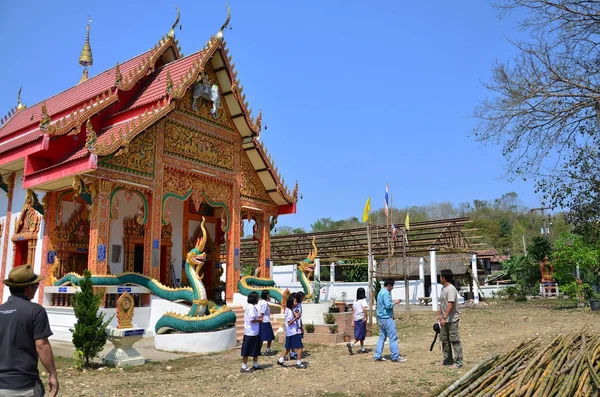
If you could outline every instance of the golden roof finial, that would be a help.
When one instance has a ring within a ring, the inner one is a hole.
[[[226,3],[227,11],[228,11],[226,20],[219,31],[216,35],[216,39],[222,42],[224,37],[223,32],[227,27],[230,21],[231,14],[229,6]]]
[[[174,38],[175,36],[175,29],[178,24],[179,24],[180,18],[180,11],[176,5],[175,8],[177,11],[177,16],[176,21],[175,21],[167,35],[167,37]]]
[[[22,90],[22,86],[21,86],[18,92],[18,94],[17,98],[18,104],[16,108],[17,112],[25,109],[26,107],[26,105],[22,104],[20,99],[20,95]]]
[[[87,80],[87,67],[92,66],[93,64],[93,60],[92,51],[90,43],[90,24],[92,21],[90,17],[88,16],[86,39],[81,52],[79,59],[79,64],[85,68],[82,75],[80,82]]]

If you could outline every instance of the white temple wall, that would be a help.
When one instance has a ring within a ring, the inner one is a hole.
[[[124,240],[123,223],[123,219],[127,217],[135,217],[139,208],[143,205],[143,201],[137,193],[133,193],[133,194],[128,201],[125,195],[125,190],[121,189],[114,194],[112,201],[112,205],[113,207],[118,199],[118,219],[110,219],[110,242],[108,248],[108,257],[110,268],[112,274],[118,274],[124,272],[124,255],[123,246]],[[121,252],[119,257],[114,263],[112,253],[113,249],[113,245],[121,246]]]
[[[181,282],[182,264],[183,230],[183,216],[184,202],[173,198],[170,198],[165,204],[165,210],[170,211],[170,215],[172,228],[172,241],[173,245],[171,251],[171,258],[168,258],[170,264],[172,260],[174,260],[173,264],[178,282]]]
[[[8,232],[9,241],[7,247],[6,263],[2,264],[5,268],[5,276],[6,278],[13,267],[13,248],[12,237],[14,233],[16,223],[20,215],[24,204],[27,191],[22,188],[23,178],[23,171],[17,171],[15,178],[15,184],[13,193],[12,210],[10,225]],[[41,255],[43,231],[43,218],[39,230],[34,263],[34,271],[39,274],[41,267],[42,260]],[[8,198],[3,190],[0,195],[4,197],[2,199],[3,206],[2,211],[3,217],[6,223],[6,213],[8,206]],[[3,302],[7,299],[10,294],[8,287],[3,286]],[[46,192],[39,191],[35,191],[40,203]],[[3,239],[2,241],[2,249],[3,251]],[[0,255],[4,255],[1,250]],[[37,299],[37,295],[34,299]]]

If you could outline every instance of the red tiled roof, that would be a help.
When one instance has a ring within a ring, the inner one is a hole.
[[[88,150],[85,147],[70,155],[66,158],[63,160],[45,168],[37,170],[31,173],[27,174],[27,177],[41,173],[50,169],[55,168],[62,165],[74,160],[82,158],[87,156],[90,154]]]
[[[155,103],[166,96],[167,77],[167,71],[169,72],[173,82],[177,85],[181,79],[192,66],[199,56],[200,51],[165,65],[155,71],[144,79],[142,85],[126,107],[127,110],[135,109],[144,105]]]
[[[4,143],[0,143],[0,153],[3,153],[13,149],[31,142],[36,140],[40,135],[39,129],[30,131],[21,135],[14,139],[8,140]]]
[[[0,128],[0,139],[29,126],[37,126],[41,119],[41,114],[42,104],[46,102],[46,108],[48,113],[55,122],[61,115],[76,106],[92,99],[114,86],[115,80],[115,68],[113,67],[89,79],[24,110],[17,113]],[[127,61],[120,65],[121,74],[127,76],[130,71],[133,72],[135,68],[153,50],[150,50]]]

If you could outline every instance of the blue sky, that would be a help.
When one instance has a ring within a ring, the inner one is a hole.
[[[224,33],[251,108],[263,110],[263,123],[268,126],[261,136],[291,190],[297,178],[304,199],[299,201],[297,214],[280,218],[279,224],[307,227],[319,217],[343,218],[360,216],[367,196],[371,196],[373,209],[381,207],[386,182],[397,208],[446,201],[457,203],[479,199],[491,200],[509,191],[516,191],[526,206],[538,206],[540,198],[530,181],[509,182],[503,178],[505,161],[498,146],[482,146],[469,138],[476,121],[469,116],[477,102],[488,94],[480,82],[488,80],[494,59],[507,60],[516,52],[508,40],[522,37],[514,18],[500,19],[487,0],[410,2],[404,1],[230,0],[232,29]],[[88,2],[72,1],[38,1],[0,2],[0,22],[3,88],[0,98],[0,112],[4,114],[16,104],[16,92],[23,85],[22,102],[32,105],[75,84],[82,74],[77,60],[84,40],[88,13],[93,18],[91,40],[95,65],[89,75],[93,75],[151,48],[169,29],[175,18],[174,3],[162,1],[116,1]],[[196,51],[219,29],[227,13],[223,1],[180,0],[182,30],[175,31],[185,55]]]

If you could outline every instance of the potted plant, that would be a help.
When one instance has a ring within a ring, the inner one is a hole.
[[[336,303],[335,303],[340,313],[344,313],[346,310],[346,292],[343,292],[341,295],[341,300],[336,300]]]
[[[594,311],[599,311],[600,309],[600,297],[598,293],[589,285],[584,284],[582,288],[582,292],[584,299],[588,301],[591,310]]]
[[[336,334],[338,331],[338,325],[336,324],[332,325],[330,325],[329,328],[331,334]]]
[[[326,313],[328,314],[324,314],[324,320],[325,324],[335,324],[335,317],[330,313]]]
[[[314,333],[315,329],[315,327],[313,323],[309,323],[305,325],[305,329],[307,333]]]
[[[336,305],[336,300],[335,296],[332,300],[332,303],[328,310],[329,313],[337,313],[339,312],[339,308]]]

